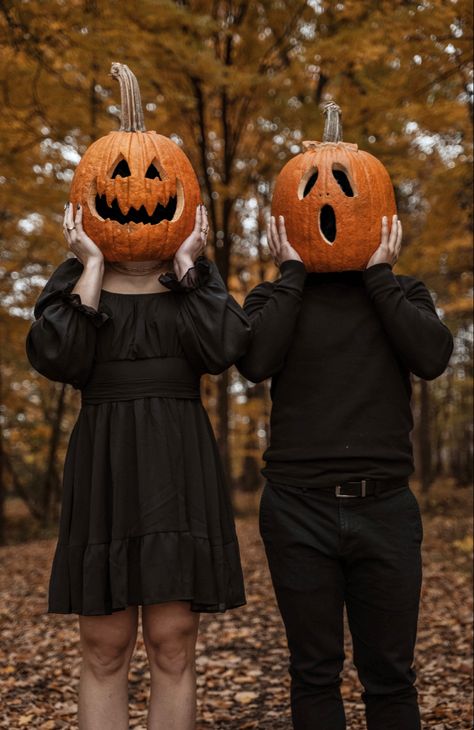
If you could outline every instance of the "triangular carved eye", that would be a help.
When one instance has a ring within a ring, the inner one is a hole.
[[[353,197],[354,193],[350,182],[347,173],[343,170],[334,166],[333,165],[332,173],[336,181],[345,195],[349,197]]]
[[[145,174],[145,177],[151,179],[156,179],[154,178],[161,180],[161,177],[158,170],[155,165],[151,163],[148,168]]]
[[[315,169],[308,179],[305,185],[303,192],[303,198],[307,196],[314,186],[317,181],[318,177],[318,171],[319,170]]]
[[[119,176],[123,178],[131,175],[130,169],[126,160],[122,158],[115,167],[113,172],[111,176],[113,178]]]

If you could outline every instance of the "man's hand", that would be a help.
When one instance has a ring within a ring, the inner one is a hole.
[[[288,240],[283,216],[279,216],[278,229],[276,222],[275,217],[271,215],[267,228],[267,239],[272,257],[278,268],[284,262],[290,260],[302,261],[301,257],[291,245]]]
[[[398,259],[401,248],[402,238],[402,227],[401,222],[396,214],[392,218],[392,223],[390,233],[388,231],[388,220],[385,215],[382,220],[381,243],[372,256],[368,261],[367,268],[380,263],[387,263],[393,266]]]

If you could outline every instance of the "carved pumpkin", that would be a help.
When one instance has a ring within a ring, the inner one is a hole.
[[[382,163],[369,153],[358,149],[358,145],[342,142],[341,109],[331,101],[323,110],[326,116],[323,142],[309,141],[303,143],[305,150],[287,163],[277,177],[272,202],[272,215],[284,217],[289,241],[299,253],[309,271],[321,272],[365,269],[369,259],[380,243],[382,215],[391,217],[396,211],[394,192],[389,175]]]
[[[135,76],[125,64],[113,63],[110,74],[119,81],[121,93],[121,125],[119,131],[114,131],[96,141],[87,149],[76,170],[72,184],[70,198],[74,205],[80,202],[83,206],[83,225],[86,232],[102,251],[106,260],[117,261],[170,260],[182,242],[191,233],[194,223],[196,206],[200,201],[199,184],[191,163],[181,149],[167,137],[145,129],[139,87]]]

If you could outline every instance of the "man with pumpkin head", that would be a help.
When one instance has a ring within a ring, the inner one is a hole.
[[[345,605],[353,641],[354,661],[363,686],[368,730],[420,730],[413,660],[421,582],[422,525],[418,503],[407,482],[414,468],[410,435],[412,427],[410,374],[430,380],[445,370],[453,348],[452,335],[439,318],[428,290],[416,278],[394,275],[392,270],[401,249],[401,229],[390,179],[383,165],[371,155],[343,142],[339,108],[332,102],[325,107],[326,121],[323,143],[305,142],[305,151],[288,162],[277,178],[267,235],[269,247],[282,276],[276,281],[260,284],[249,294],[243,307],[252,324],[252,344],[237,366],[248,379],[258,382],[271,377],[272,406],[270,443],[265,453],[265,485],[260,508],[260,525],[277,600],[285,625],[290,653],[292,718],[295,730],[344,730],[346,723],[340,688],[340,675],[344,660],[343,613]]]
[[[202,255],[207,237],[207,213],[201,204],[198,182],[189,160],[174,142],[154,132],[145,130],[137,80],[126,66],[113,63],[112,74],[120,81],[122,128],[93,143],[78,165],[64,219],[64,234],[72,254],[53,273],[37,301],[26,349],[32,365],[49,379],[71,384],[81,392],[81,409],[70,439],[64,467],[63,496],[58,539],[50,577],[48,613],[79,614],[82,656],[79,698],[79,729],[128,730],[128,669],[136,640],[140,605],[143,635],[150,666],[151,685],[148,728],[194,730],[196,689],[194,657],[200,612],[220,612],[245,604],[243,580],[230,500],[212,429],[200,399],[200,375],[222,372],[244,353],[250,337],[250,324],[238,304],[229,296],[215,265]]]

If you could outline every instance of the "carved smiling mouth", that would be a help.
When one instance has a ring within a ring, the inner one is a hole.
[[[159,202],[150,216],[143,205],[138,210],[132,206],[126,214],[121,211],[118,201],[115,197],[109,207],[105,194],[101,195],[97,193],[95,197],[95,206],[97,214],[104,220],[109,219],[117,222],[121,224],[134,223],[138,223],[156,225],[165,220],[171,221],[175,217],[177,206],[177,195],[170,197],[166,206],[162,206]]]

